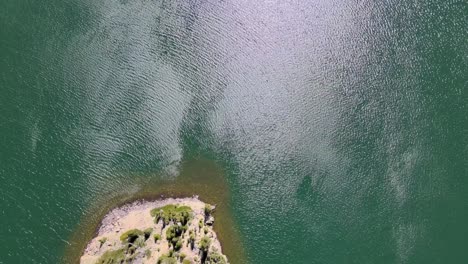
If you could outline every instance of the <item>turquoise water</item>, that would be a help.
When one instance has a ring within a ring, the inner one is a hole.
[[[468,188],[467,4],[462,1],[387,1],[380,3],[365,1],[243,1],[69,0],[61,1],[3,0],[0,4],[0,239],[0,263],[58,263],[67,247],[69,238],[79,225],[81,219],[92,213],[90,204],[109,195],[133,194],[142,188],[133,180],[137,177],[173,179],[179,176],[181,163],[200,157],[211,160],[222,168],[230,189],[233,213],[250,263],[466,263],[468,240]]]

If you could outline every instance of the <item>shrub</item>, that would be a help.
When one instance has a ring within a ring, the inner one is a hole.
[[[179,239],[178,240],[174,245],[174,250],[179,251],[182,247],[182,241],[183,240]]]
[[[182,230],[180,226],[175,225],[171,225],[166,231],[166,238],[169,242],[170,241],[174,238],[178,237],[182,234]]]
[[[138,237],[144,235],[144,234],[141,230],[137,229],[132,229],[127,231],[120,236],[120,240],[123,241],[125,241],[129,243],[133,243]]]
[[[190,243],[191,247],[192,251],[194,247],[195,238],[195,235],[192,229],[191,231],[190,229],[189,234],[188,243]]]
[[[206,260],[207,263],[214,264],[227,264],[225,257],[217,252],[211,252],[208,256]]]
[[[130,243],[126,252],[126,254],[132,255],[136,251],[137,247],[131,244]]]
[[[183,264],[193,264],[191,263],[193,262],[188,259],[184,259],[182,263]]]
[[[145,239],[146,240],[148,239],[153,231],[153,228],[148,228],[143,231]]]
[[[207,252],[209,248],[211,243],[211,239],[209,237],[205,236],[200,240],[199,245],[200,250],[204,251],[202,252]]]
[[[159,240],[161,239],[161,235],[159,234],[154,234],[154,239],[155,243]]]
[[[205,216],[209,216],[212,212],[213,211],[213,207],[211,205],[207,204],[205,204],[204,210]]]
[[[190,234],[189,237],[189,242],[191,242],[195,241],[195,235],[191,229],[189,233]]]
[[[145,245],[145,239],[142,237],[138,237],[134,242],[133,244],[138,248],[144,247]]]
[[[102,247],[102,245],[108,240],[106,239],[108,238],[104,237],[98,240],[100,243],[100,247]]]

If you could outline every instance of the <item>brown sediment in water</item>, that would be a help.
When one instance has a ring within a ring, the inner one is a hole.
[[[159,176],[151,177],[136,177],[132,183],[135,186],[126,186],[129,188],[136,187],[138,190],[131,194],[125,193],[121,190],[117,190],[97,199],[90,205],[86,215],[82,218],[77,228],[70,238],[63,259],[63,263],[78,263],[89,241],[96,236],[102,220],[107,213],[113,209],[138,200],[150,201],[168,198],[177,198],[190,197],[194,195],[198,195],[200,199],[207,203],[216,205],[216,209],[214,215],[216,222],[214,229],[223,248],[223,252],[232,264],[241,263],[247,263],[240,235],[234,220],[230,204],[230,198],[228,185],[222,171],[213,161],[198,159],[183,163],[178,177],[163,177]]]

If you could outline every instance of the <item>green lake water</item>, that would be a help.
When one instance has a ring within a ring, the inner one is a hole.
[[[171,189],[173,194],[184,195],[190,192],[190,182],[203,179],[202,196],[211,201],[219,200],[225,211],[219,213],[236,235],[221,234],[233,263],[468,263],[468,6],[466,1],[355,1],[135,0],[1,0],[0,9],[0,263],[60,263],[79,237],[89,237],[105,207],[111,207],[138,194],[181,182],[181,190]]]

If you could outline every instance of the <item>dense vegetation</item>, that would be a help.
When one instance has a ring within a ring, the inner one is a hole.
[[[151,210],[150,213],[156,223],[162,222],[163,228],[167,226],[165,230],[165,236],[169,248],[169,252],[159,257],[157,261],[158,264],[175,264],[177,263],[188,264],[192,263],[181,250],[184,244],[192,250],[194,250],[195,246],[199,249],[199,255],[194,258],[195,262],[206,264],[226,264],[227,262],[224,256],[211,247],[212,241],[208,234],[210,229],[207,224],[207,220],[212,218],[211,214],[214,208],[207,204],[204,209],[204,221],[202,218],[198,223],[198,227],[189,228],[189,221],[194,217],[192,209],[187,206],[180,206],[171,204]],[[108,250],[98,260],[97,264],[113,264],[130,263],[140,257],[150,258],[153,252],[147,248],[145,251],[146,241],[151,237],[150,243],[159,243],[162,234],[155,232],[153,228],[148,228],[144,230],[134,229],[127,230],[119,237],[122,244],[120,248],[116,250]],[[99,240],[101,246],[108,240],[104,237]],[[199,240],[197,238],[197,234],[203,237]]]
[[[171,204],[162,207],[151,210],[151,216],[155,217],[155,222],[157,223],[161,220],[162,220],[164,225],[168,225],[171,221],[174,223],[180,223],[185,226],[190,219],[192,213],[192,209],[190,207],[186,206],[180,206]]]
[[[145,242],[151,234],[152,228],[143,231],[136,229],[132,229],[125,232],[120,236],[120,240],[122,241],[123,245],[120,249],[116,250],[110,250],[105,252],[98,260],[97,264],[112,264],[129,263],[135,258],[136,254],[136,249],[145,247]],[[100,240],[101,245],[107,240],[103,237],[102,241]]]

